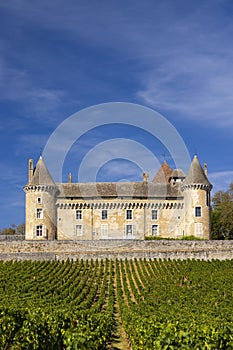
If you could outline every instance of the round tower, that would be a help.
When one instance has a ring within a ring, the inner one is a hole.
[[[210,239],[210,233],[211,229],[210,222],[210,193],[212,186],[207,177],[207,169],[205,164],[205,172],[201,166],[197,156],[194,156],[193,160],[190,167],[187,175],[181,186],[181,190],[184,194],[185,215],[184,232],[184,236],[194,236],[198,238]]]
[[[58,190],[41,156],[33,169],[33,160],[29,158],[28,165],[28,182],[24,189],[26,196],[26,206],[25,239],[30,240],[42,239],[51,240],[56,239],[57,232],[56,201],[56,197]]]

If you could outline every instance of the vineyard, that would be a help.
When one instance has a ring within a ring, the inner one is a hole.
[[[134,350],[187,349],[195,350],[214,349],[233,349],[233,260],[222,261],[170,260],[138,260],[106,260],[44,261],[0,262],[0,338],[1,350],[53,350],[130,349]],[[116,335],[119,331],[127,346],[116,345]]]

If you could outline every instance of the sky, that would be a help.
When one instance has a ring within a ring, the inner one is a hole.
[[[85,109],[88,120],[90,107],[97,105],[105,106],[117,102],[142,106],[162,115],[175,129],[182,139],[191,158],[197,154],[201,163],[207,162],[209,179],[213,185],[213,192],[227,189],[233,180],[233,161],[232,152],[233,130],[233,0],[227,0],[133,0],[85,0],[42,0],[38,1],[24,0],[0,1],[0,136],[1,171],[0,228],[21,224],[25,220],[24,193],[23,188],[27,181],[27,163],[29,158],[33,158],[35,164],[54,132],[71,116]],[[63,160],[62,181],[67,181],[68,173],[72,172],[74,182],[79,180],[78,175],[82,163],[94,156],[96,181],[141,181],[142,170],[148,171],[152,177],[164,160],[175,167],[172,150],[163,142],[142,128],[135,126],[134,115],[130,113],[131,125],[123,124],[116,118],[103,125],[99,121],[95,127],[78,136],[76,141],[69,147]],[[82,172],[82,181],[89,180],[87,167]],[[64,147],[62,138],[56,149]],[[167,142],[174,136],[167,133]],[[146,117],[142,115],[142,119],[147,123]],[[154,167],[150,159],[154,157]],[[81,113],[82,122],[86,121]]]

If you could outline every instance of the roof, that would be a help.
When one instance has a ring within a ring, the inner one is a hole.
[[[182,192],[185,186],[196,184],[201,185],[206,185],[212,187],[196,155],[192,162],[187,176],[180,187],[180,183],[170,183],[169,179],[173,177],[186,177],[181,169],[175,169],[173,172],[168,164],[164,161],[154,178],[152,182],[110,182],[88,183],[65,183],[55,184],[41,156],[40,157],[33,172],[32,178],[28,185],[44,185],[57,187],[58,191],[58,198],[135,198],[142,199],[155,198],[174,199],[183,197]]]
[[[195,155],[191,164],[187,175],[183,183],[184,185],[193,184],[198,184],[212,186],[207,177],[199,161],[197,156]]]
[[[171,175],[172,178],[185,178],[185,175],[182,169],[174,169]]]
[[[67,183],[57,184],[59,191],[58,197],[71,198],[135,198],[145,199],[150,198],[176,198],[182,196],[180,190],[179,186],[172,186],[169,184],[159,184],[140,182],[108,182],[102,183]]]
[[[33,172],[33,174],[32,178],[30,182],[31,185],[48,185],[56,186],[56,185],[51,176],[41,156],[40,157]]]
[[[154,183],[168,183],[170,178],[172,174],[172,170],[170,166],[168,165],[166,161],[163,162],[163,163],[156,174],[152,181]]]

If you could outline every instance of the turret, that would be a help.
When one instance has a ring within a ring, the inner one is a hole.
[[[56,196],[58,191],[57,187],[52,178],[41,156],[40,157],[34,170],[33,167],[33,160],[29,158],[28,167],[28,182],[24,189],[26,196],[26,222],[25,239],[45,239],[52,240],[56,238],[56,234],[57,230],[56,225],[57,221],[56,214]]]
[[[210,238],[210,193],[212,186],[207,177],[207,171],[202,168],[199,161],[197,156],[195,155],[192,162],[187,175],[185,179],[181,185],[181,190],[184,194],[185,206],[185,226],[184,235],[188,236],[191,235],[201,238],[208,239]]]

